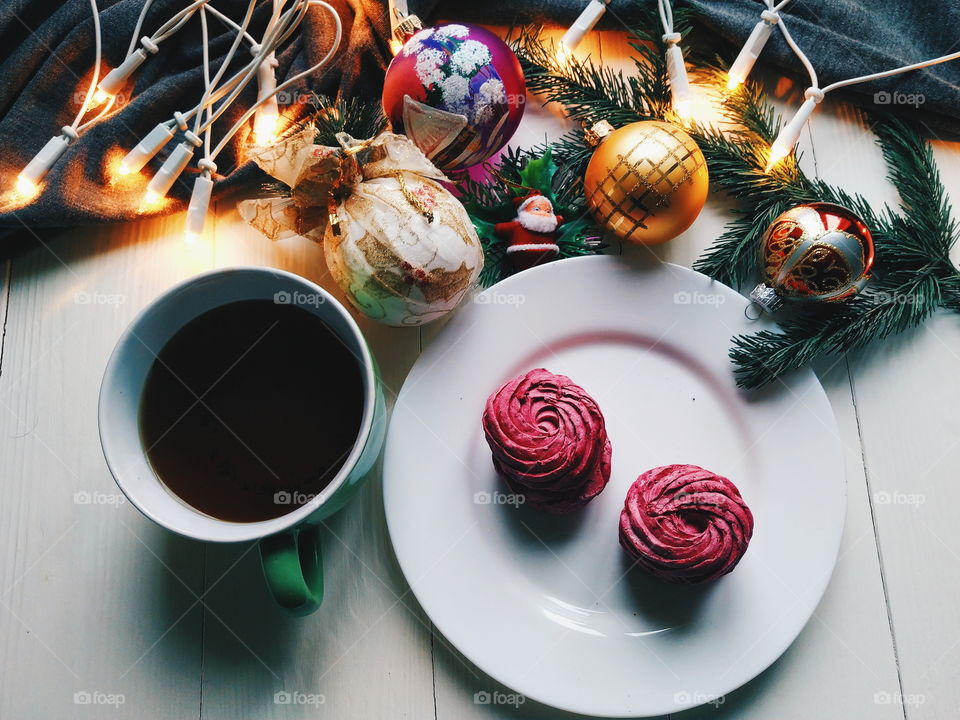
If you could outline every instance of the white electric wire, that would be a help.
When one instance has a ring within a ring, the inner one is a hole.
[[[816,71],[806,55],[791,36],[782,18],[778,24],[786,42],[804,66],[810,78],[810,89],[817,95],[825,94],[839,88],[880,79],[932,66],[960,58],[960,52],[956,52],[936,58],[880,72],[863,75],[835,82],[820,89]]]
[[[674,31],[674,25],[672,7],[670,0],[658,0],[658,8],[661,21],[665,34],[672,34]]]
[[[214,112],[210,122],[216,121],[226,110],[256,74],[260,64],[274,49],[278,47],[290,37],[303,20],[310,5],[315,3],[320,4],[317,0],[308,0],[294,7],[282,17],[291,18],[289,24],[285,23],[283,19],[277,23],[276,34],[272,35],[269,42],[264,45],[261,50],[251,63],[238,74],[242,75],[237,84],[220,104]],[[250,110],[254,110],[262,104],[258,101]],[[338,33],[337,44],[342,33],[342,28]],[[282,88],[278,87],[273,94],[280,92]],[[339,18],[337,14],[336,21],[339,27]]]
[[[296,82],[316,72],[326,65],[338,50],[342,37],[342,24],[338,13],[332,6],[323,0],[306,0],[305,7],[316,5],[323,7],[332,17],[335,27],[335,36],[330,48],[321,60],[310,68],[294,76],[277,86],[275,94],[280,92]],[[214,149],[209,157],[212,161],[226,147],[230,140],[244,125],[255,112],[258,107],[269,99],[264,98],[251,106],[225,135]]]
[[[252,47],[257,45],[255,38],[247,32],[242,30],[241,26],[225,14],[215,8],[209,1],[204,7],[212,15],[227,27],[236,32],[242,32],[245,41]]]
[[[775,5],[774,0],[766,0],[767,6],[770,12],[777,13],[781,10],[793,0],[783,0]]]
[[[960,52],[956,52],[947,55],[894,69],[834,82],[821,90],[825,93],[843,87],[864,82],[880,79],[907,72],[932,66],[960,58]]]
[[[101,34],[99,11],[96,0],[90,0],[90,4],[93,16],[95,56],[93,74],[90,85],[78,112],[70,127],[77,131],[81,124],[81,120],[88,111],[93,98],[94,93],[100,78],[100,67],[102,55]]]
[[[211,92],[211,88],[216,86],[220,81],[236,53],[243,40],[242,33],[246,31],[252,18],[256,3],[256,0],[250,0],[241,25],[241,30],[236,36],[215,75],[210,82],[206,84],[205,90],[200,103],[202,107],[206,108],[208,103]],[[203,113],[198,113],[195,120],[193,131],[196,136],[201,132],[201,125],[203,121]],[[206,43],[203,49],[207,50]],[[208,109],[208,117],[210,113]]]
[[[146,16],[154,0],[145,0],[144,4],[139,15],[128,47],[127,56],[133,53],[139,41],[140,35]]]
[[[203,64],[203,76],[204,80],[205,96],[209,96],[211,84],[209,48],[209,37],[206,13],[210,6],[200,8],[201,31],[203,48],[202,52]],[[211,129],[209,126],[204,134],[203,142],[204,141],[205,154],[209,154],[211,139]],[[206,110],[208,118],[212,110],[212,105],[208,105]]]
[[[810,82],[810,87],[818,88],[818,77],[814,67],[805,54],[793,38],[781,16],[780,20],[777,24],[787,44],[802,63],[808,75]]]

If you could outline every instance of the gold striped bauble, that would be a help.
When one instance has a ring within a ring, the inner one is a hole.
[[[658,121],[643,121],[633,123],[610,132],[599,144],[587,167],[584,182],[587,203],[599,223],[607,230],[622,239],[633,243],[651,245],[665,242],[682,233],[694,222],[705,202],[709,185],[706,161],[700,149],[692,138],[676,125]]]

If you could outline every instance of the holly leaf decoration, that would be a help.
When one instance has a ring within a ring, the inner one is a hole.
[[[558,168],[552,157],[551,147],[547,147],[541,157],[530,157],[519,171],[520,184],[527,188],[531,188],[540,192],[554,203],[553,186],[553,180]],[[513,196],[521,196],[526,194],[530,191],[523,188],[513,188]]]

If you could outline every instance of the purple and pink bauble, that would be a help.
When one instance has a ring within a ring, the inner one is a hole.
[[[525,95],[525,80],[517,57],[501,39],[483,28],[465,24],[445,24],[419,31],[408,40],[389,66],[384,82],[383,107],[396,132],[406,133],[436,166],[445,171],[461,170],[484,161],[503,147],[514,133],[523,114]]]

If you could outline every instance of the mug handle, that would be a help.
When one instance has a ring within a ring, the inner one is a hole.
[[[290,614],[300,616],[309,614],[318,609],[322,601],[324,592],[322,556],[320,546],[320,532],[317,526],[310,525],[302,528],[293,528],[260,540],[259,545],[263,570],[267,584],[274,599],[281,608]]]

